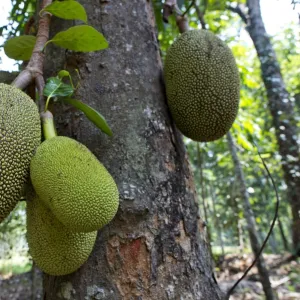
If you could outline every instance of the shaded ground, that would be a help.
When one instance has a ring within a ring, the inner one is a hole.
[[[289,255],[284,256],[280,255],[264,255],[266,263],[270,272],[271,284],[278,294],[280,300],[300,300],[300,263],[296,261],[288,261]],[[19,275],[0,277],[0,300],[35,300],[42,299],[42,274],[37,268],[34,273],[31,271]],[[224,291],[230,289],[237,279],[238,280],[246,269],[252,263],[252,256],[249,254],[239,256],[235,254],[228,254],[217,264],[215,275],[220,287]],[[262,288],[257,273],[257,269],[254,267],[246,278],[240,283],[230,300],[261,300],[265,299]],[[34,279],[34,285],[32,279]]]
[[[270,254],[264,256],[269,272],[272,286],[276,291],[280,300],[300,300],[300,263],[296,261],[288,261],[289,255],[276,255]],[[238,279],[242,276],[244,272],[251,263],[253,258],[250,254],[239,256],[235,254],[228,254],[218,263],[216,274],[216,278],[222,290],[225,291],[229,290]],[[249,273],[247,277],[242,281],[236,289],[234,295],[230,298],[233,300],[261,300],[265,299],[261,284],[260,284],[256,266]]]

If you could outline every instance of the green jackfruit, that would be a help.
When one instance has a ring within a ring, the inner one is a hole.
[[[19,200],[22,188],[29,174],[30,161],[36,148],[40,144],[41,138],[41,130],[40,119],[37,107],[30,97],[17,88],[6,84],[0,83],[0,224],[14,208]]]
[[[29,252],[38,267],[46,273],[57,276],[69,274],[77,270],[88,258],[93,248],[97,236],[97,232],[81,233],[73,232],[66,228],[53,214],[50,209],[43,204],[33,190],[27,193],[27,209],[26,207],[27,220],[26,224],[27,230],[27,240],[29,248]]]
[[[164,69],[167,99],[171,114],[178,129],[186,136],[194,140],[204,142],[219,139],[229,131],[236,117],[239,104],[239,96],[240,82],[238,70],[232,52],[226,44],[212,33],[206,30],[194,30],[183,33],[172,45],[166,54],[165,67]]]
[[[45,141],[40,145],[31,161],[30,172],[32,183],[39,197],[52,211],[57,218],[69,229],[79,232],[87,232],[97,230],[101,228],[112,220],[116,213],[118,208],[119,199],[117,187],[112,177],[105,168],[89,150],[89,149],[80,143],[70,138],[61,136],[56,136]]]

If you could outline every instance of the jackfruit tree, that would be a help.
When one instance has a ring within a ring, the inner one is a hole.
[[[117,212],[119,201],[118,189],[113,179],[105,168],[85,146],[76,141],[66,137],[57,137],[52,115],[47,109],[51,98],[61,96],[69,96],[66,101],[84,112],[88,119],[108,135],[112,133],[104,118],[96,110],[81,102],[71,98],[76,88],[68,71],[62,69],[56,77],[48,78],[46,86],[42,75],[43,56],[42,51],[49,43],[73,50],[85,52],[101,50],[107,48],[107,42],[101,33],[89,25],[72,26],[67,30],[56,34],[52,39],[48,40],[50,14],[66,19],[79,19],[86,23],[86,14],[84,8],[77,2],[59,2],[45,1],[42,9],[37,36],[29,35],[18,36],[7,40],[4,46],[5,53],[9,57],[30,62],[10,85],[0,83],[1,99],[1,163],[0,184],[1,188],[0,221],[4,220],[23,196],[28,203],[27,216],[27,237],[29,249],[33,259],[43,272],[54,275],[65,275],[75,271],[85,262],[93,248],[97,230],[109,223]],[[33,100],[20,90],[27,87],[33,81],[40,94],[39,113],[36,99],[35,86],[32,92]],[[70,85],[62,82],[63,77],[69,77]],[[44,141],[40,144],[42,128],[44,133]],[[44,103],[43,95],[48,97]],[[76,39],[80,36],[80,44]],[[32,193],[27,192],[32,189]]]
[[[50,44],[46,56],[44,76],[48,77],[58,70],[65,69],[70,71],[75,68],[79,70],[81,78],[80,86],[75,96],[104,114],[114,134],[112,138],[106,137],[68,106],[53,106],[53,112],[59,136],[68,136],[87,146],[101,161],[115,180],[120,194],[120,206],[117,214],[113,220],[99,232],[93,253],[79,271],[65,277],[45,276],[45,299],[52,299],[65,293],[64,288],[68,285],[71,289],[71,299],[78,299],[99,297],[99,293],[108,299],[126,299],[132,298],[165,299],[166,293],[173,297],[208,299],[221,299],[221,293],[211,274],[211,263],[206,240],[204,225],[199,215],[197,202],[192,183],[192,176],[186,163],[184,146],[179,131],[173,127],[160,78],[162,73],[154,25],[151,21],[153,17],[152,5],[147,1],[135,1],[115,2],[81,1],[88,13],[91,24],[103,33],[109,44],[109,48],[94,54],[67,53]],[[67,29],[68,23],[52,17],[51,25],[52,31]]]
[[[47,29],[51,16],[42,10],[38,34],[29,63],[13,83],[22,89],[34,79],[41,99],[40,106],[41,111],[50,109],[54,115],[58,137],[47,137],[48,133],[44,132],[45,141],[39,146],[31,163],[31,177],[37,196],[30,196],[27,191],[27,232],[29,249],[38,266],[45,271],[45,299],[64,298],[66,294],[64,289],[67,285],[72,299],[99,298],[99,290],[106,299],[149,298],[165,299],[166,294],[175,297],[207,299],[220,299],[222,294],[212,274],[212,266],[205,236],[205,223],[201,220],[192,178],[187,162],[181,134],[173,127],[160,78],[162,72],[155,30],[151,4],[147,1],[124,1],[121,6],[119,2],[81,1],[87,12],[90,24],[97,30],[102,32],[110,47],[98,53],[79,53],[88,43],[80,39],[69,28],[69,23],[54,17],[51,18],[51,40],[47,41]],[[65,211],[77,220],[81,230],[88,231],[96,229],[93,224],[97,220],[102,228],[103,218],[112,218],[116,211],[116,189],[107,172],[114,178],[120,194],[120,206],[115,218],[106,226],[99,230],[92,254],[87,258],[93,243],[95,232],[74,232],[75,223],[69,224],[70,218],[63,218],[60,212]],[[114,204],[93,217],[93,212],[86,213],[90,201],[77,205],[76,200],[91,196],[91,200],[102,193],[109,195]],[[103,123],[101,117],[89,108],[93,107],[105,115],[114,134],[111,138],[99,134],[99,130],[89,124],[81,113],[70,108],[67,103],[77,107],[95,123]],[[80,75],[80,84],[77,90],[72,84],[71,94],[75,93],[80,102],[74,99],[66,99],[63,105],[57,105],[58,97],[67,92],[70,86],[63,85],[62,78],[75,74],[77,69]],[[45,48],[44,76],[48,79],[43,94],[48,97],[46,103],[41,96],[43,81],[39,67],[43,62],[44,57],[40,51]],[[95,189],[95,175],[105,178],[103,190]],[[65,40],[75,36],[75,40],[68,52],[56,46],[65,46]],[[76,31],[82,39],[87,25],[78,25]],[[17,41],[12,39],[5,47],[6,53],[10,56],[11,45]],[[69,275],[56,277],[74,270],[87,259],[80,269]],[[78,158],[81,169],[72,168],[72,162]],[[75,1],[57,2],[53,5],[73,5]],[[21,42],[32,43],[32,38],[24,37]],[[68,193],[68,205],[64,205],[64,193]],[[51,4],[51,0],[44,0],[41,7]],[[53,7],[48,11],[54,15],[59,13]],[[79,142],[87,146],[92,153],[88,152]],[[50,77],[62,70],[56,78]],[[49,158],[44,161],[43,157],[49,154]],[[103,167],[95,158],[102,160]],[[126,16],[129,11],[133,15]]]
[[[191,31],[160,42],[176,53],[166,58],[168,63],[163,65],[168,100],[163,93],[162,70],[154,26],[152,9],[148,1],[123,1],[121,5],[107,1],[81,1],[88,13],[89,22],[105,36],[110,46],[104,51],[86,54],[75,51],[89,44],[68,31],[71,23],[56,19],[58,14],[66,18],[70,12],[52,8],[50,42],[46,41],[47,34],[37,34],[47,44],[43,52],[46,58],[44,76],[47,80],[44,96],[39,99],[40,111],[52,110],[57,126],[43,132],[45,140],[38,148],[31,162],[31,177],[36,194],[27,191],[27,235],[30,252],[38,267],[50,275],[45,275],[45,299],[89,299],[94,298],[117,299],[143,298],[174,299],[220,299],[222,295],[215,283],[211,265],[205,226],[199,209],[180,131],[192,139],[203,141],[219,140],[213,143],[201,144],[207,169],[201,175],[201,192],[205,193],[206,185],[213,189],[210,176],[217,176],[213,181],[217,188],[216,203],[223,201],[218,213],[225,215],[232,209],[229,196],[233,178],[228,176],[228,150],[221,138],[231,127],[237,113],[239,76],[231,52],[224,42],[208,31]],[[56,47],[64,42],[61,32],[76,40],[76,48],[66,51]],[[40,88],[42,70],[33,68],[30,61],[25,79],[31,78],[30,72],[35,72],[36,86]],[[223,232],[235,232],[235,219],[231,216],[221,223]],[[85,116],[101,127],[109,136],[104,136],[86,120]],[[48,26],[51,17],[40,12],[44,28]],[[54,1],[54,5],[78,5],[73,1]],[[103,124],[103,119],[92,107],[104,114],[112,130]],[[236,205],[234,214],[240,221],[244,212]],[[243,72],[243,101],[248,95],[245,91],[248,87]],[[185,50],[177,49],[175,40],[184,42]],[[250,61],[243,66],[238,62],[238,68],[253,68]],[[213,218],[208,204],[205,220]],[[239,148],[248,146],[239,135]],[[196,144],[186,138],[189,151]],[[116,215],[118,196],[117,186],[120,193],[120,207]],[[76,25],[81,32],[91,25]],[[104,176],[104,189],[96,186]],[[72,82],[79,72],[79,84]],[[209,168],[218,169],[218,175],[213,174]],[[210,230],[214,239],[214,225],[210,224]],[[233,126],[235,130],[241,124],[239,120]],[[102,194],[109,194],[103,204]],[[83,22],[87,21],[81,14],[79,19]],[[60,276],[74,271],[70,276]],[[241,190],[245,191],[245,185],[241,184]],[[18,79],[17,85],[25,84]],[[53,1],[42,1],[48,5]],[[96,229],[100,229],[96,240]],[[280,174],[275,178],[280,182]],[[105,208],[99,210],[98,204]],[[37,48],[33,55],[40,52]]]

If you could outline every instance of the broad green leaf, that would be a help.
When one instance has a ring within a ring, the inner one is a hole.
[[[65,97],[64,101],[70,104],[83,112],[90,121],[94,123],[97,127],[105,133],[110,136],[113,134],[111,130],[104,117],[98,112],[89,106],[80,101],[74,99],[66,98]]]
[[[63,83],[61,80],[61,79],[54,77],[49,77],[47,81],[44,89],[43,94],[48,97],[66,97],[72,95],[74,92],[74,90],[71,85]]]
[[[71,20],[78,19],[76,20],[81,20],[86,23],[87,23],[87,15],[85,10],[83,6],[79,3],[76,1],[70,0],[68,1],[55,1],[51,4],[44,8],[41,12],[46,11],[57,17],[64,19]]]
[[[5,54],[10,58],[17,60],[22,60],[24,61],[29,60],[32,54],[34,46],[35,46],[36,38],[35,36],[28,35],[24,35],[22,36],[14,37],[6,41],[4,48]]]
[[[68,30],[57,33],[48,43],[52,42],[58,46],[71,50],[75,51],[84,52],[88,52],[100,50],[107,48],[108,44],[106,40],[103,35],[92,27],[87,25],[78,25],[80,26],[75,26],[68,29]]]

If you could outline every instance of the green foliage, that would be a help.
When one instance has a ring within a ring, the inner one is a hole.
[[[55,1],[42,10],[41,10],[40,14],[41,14],[45,11],[46,11],[57,17],[64,19],[71,20],[80,20],[84,22],[85,23],[87,23],[87,15],[84,8],[81,4],[76,1],[72,0],[68,0],[70,1]]]
[[[5,43],[4,48],[5,54],[10,58],[17,60],[21,60],[26,61],[30,59],[36,41],[36,37],[34,36],[28,35],[24,35],[22,36],[14,37],[10,39]]]
[[[0,34],[9,38],[18,34],[23,34],[24,32],[25,26],[29,19],[34,15],[35,11],[36,4],[36,0],[25,0],[27,1],[19,0],[13,0],[11,1],[12,5],[12,11],[11,9],[9,20],[10,20],[9,24],[4,26],[0,27]]]
[[[45,47],[50,43],[52,43],[63,48],[75,51],[84,52],[88,52],[102,50],[108,48],[108,43],[102,34],[92,27],[88,25],[77,25],[79,26],[74,26],[64,31],[58,33],[46,43]],[[72,20],[78,19],[86,23],[87,21],[87,16],[84,7],[74,0],[62,1],[64,2],[55,1],[40,12],[41,16],[43,12],[49,12],[54,15],[63,19]],[[35,43],[35,37],[28,35],[26,36],[14,37],[6,42],[4,46],[5,52],[8,57],[18,60],[30,60]],[[25,5],[30,4],[27,1]]]
[[[246,0],[202,0],[204,1],[200,1],[207,11],[213,11],[217,10],[224,11],[228,5],[229,5],[233,2],[235,4],[241,4],[246,2]]]
[[[25,202],[20,202],[14,210],[8,217],[5,221],[0,224],[0,274],[7,274],[11,273],[16,274],[29,270],[30,264],[28,253],[28,247],[25,238],[26,229],[25,228]]]
[[[102,50],[108,47],[108,43],[101,33],[100,33],[92,27],[87,25],[80,25],[69,28],[65,31],[60,32],[55,35],[52,39],[48,41],[46,45],[51,42],[58,46],[71,50],[75,51],[84,52],[88,52]]]
[[[113,134],[111,130],[104,117],[98,112],[86,104],[80,101],[74,99],[68,98],[64,98],[64,101],[70,104],[78,109],[84,113],[89,120],[93,123],[101,130],[106,134],[110,136]]]
[[[55,97],[66,97],[72,95],[74,92],[74,90],[72,86],[68,84],[63,83],[61,79],[56,77],[51,77],[49,78],[48,78],[43,92],[44,94],[44,96],[46,96],[50,98]]]
[[[83,112],[90,121],[98,127],[101,131],[110,136],[112,136],[112,132],[104,117],[98,112],[86,104],[80,101],[71,98],[71,97],[75,91],[69,72],[65,70],[61,70],[56,77],[50,77],[47,81],[44,90],[44,95],[48,97],[45,110],[47,110],[48,105],[50,98],[55,98],[55,97],[59,98],[63,102],[65,102],[73,106]],[[65,77],[69,77],[71,84],[67,84],[61,81]]]

